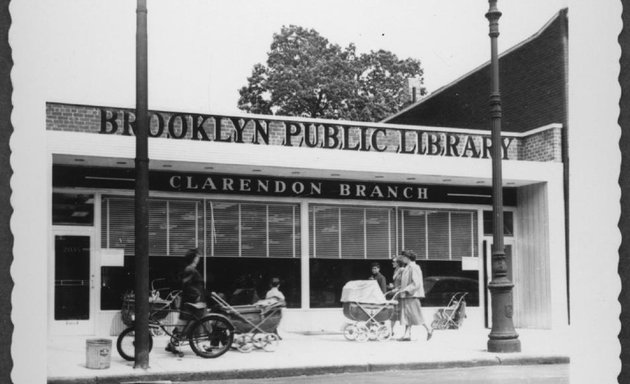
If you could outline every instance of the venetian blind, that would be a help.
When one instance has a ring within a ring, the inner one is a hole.
[[[339,220],[339,207],[311,206],[311,225],[310,230],[311,256],[318,258],[339,258],[340,254],[339,247],[340,243]]]
[[[267,205],[259,204],[240,204],[241,216],[240,226],[241,240],[241,257],[266,257],[268,253],[267,250]]]
[[[154,256],[163,256],[168,255],[167,246],[167,201],[163,200],[149,200],[149,255]]]
[[[395,241],[395,231],[393,219],[393,209],[387,209],[365,208],[366,250],[366,255],[368,259],[388,259],[394,252],[395,244],[392,243]]]
[[[474,220],[474,214],[471,212],[451,212],[451,253],[452,259],[460,259],[463,257],[468,257],[476,255],[476,245],[474,240],[476,237],[474,233],[476,226]]]
[[[426,259],[427,255],[426,238],[426,211],[417,209],[405,209],[400,211],[401,222],[399,231],[401,238],[401,248],[407,250],[412,250],[417,254],[419,259]]]
[[[450,245],[449,243],[450,231],[449,212],[441,211],[427,211],[427,226],[428,250],[428,259],[437,260],[450,260]]]
[[[345,259],[365,259],[365,221],[364,216],[365,210],[362,208],[348,208],[344,207],[339,209],[340,219],[340,230],[341,234],[340,238],[341,242],[341,257]]]
[[[365,259],[388,259],[395,248],[395,235],[394,209],[384,208],[342,207],[330,206],[310,205],[310,235],[311,257],[320,258]]]
[[[420,259],[427,258],[431,260],[459,260],[463,257],[477,256],[478,252],[476,211],[447,211],[412,209],[401,209],[399,213],[401,218],[399,230],[401,241],[401,246],[405,249],[410,249],[416,252]]]
[[[173,256],[184,255],[186,251],[192,248],[197,248],[202,241],[199,229],[201,215],[199,211],[199,201],[186,201],[176,200],[174,201],[168,201],[169,247],[169,255]]]
[[[281,258],[294,257],[299,257],[300,253],[300,219],[298,206],[294,205],[267,205],[268,209],[267,215],[268,225],[268,243],[269,257],[277,257]]]
[[[106,248],[124,248],[126,256],[135,255],[135,225],[134,200],[130,198],[110,198],[108,197],[103,199],[102,206],[102,246]],[[149,254],[152,256],[162,256],[167,254],[166,245],[167,230],[166,229],[166,201],[158,200],[148,200],[149,218]]]
[[[239,224],[240,208],[238,202],[220,202],[208,201],[207,220],[207,226],[210,230],[211,239],[208,249],[208,255],[220,257],[237,257],[240,255],[239,244]]]

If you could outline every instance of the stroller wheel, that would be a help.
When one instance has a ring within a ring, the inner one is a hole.
[[[279,344],[279,339],[276,334],[271,333],[267,333],[266,335],[265,333],[266,339],[266,341],[262,348],[266,351],[268,352],[272,352],[276,350]]]
[[[379,332],[379,324],[373,323],[368,326],[368,336],[369,340],[377,340]]]
[[[266,334],[264,333],[256,333],[258,334],[254,334],[251,340],[253,344],[254,347],[260,349],[264,347],[267,342],[266,339]]]
[[[252,351],[254,348],[254,347],[253,343],[245,343],[240,345],[236,348],[241,352],[244,353],[248,353]]]
[[[344,336],[347,340],[352,341],[356,340],[358,330],[355,324],[348,324],[344,329]]]
[[[378,329],[377,332],[377,338],[379,341],[383,341],[387,340],[391,337],[391,333],[390,328],[383,324],[381,324]]]
[[[365,342],[369,340],[369,330],[366,326],[362,324],[357,326],[357,332],[356,341],[361,342]]]

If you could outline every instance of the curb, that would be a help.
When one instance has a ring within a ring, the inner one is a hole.
[[[378,364],[355,364],[330,366],[292,367],[281,368],[191,372],[163,372],[122,375],[63,378],[65,377],[48,378],[48,384],[119,384],[123,382],[132,383],[164,381],[162,382],[177,381],[183,382],[190,381],[240,379],[258,379],[278,377],[307,376],[330,374],[371,372],[397,370],[413,370],[463,368],[506,365],[530,365],[567,364],[571,361],[568,356],[528,356],[518,357],[497,355],[491,358],[474,360],[460,360],[433,362],[419,362],[394,364],[388,363]]]

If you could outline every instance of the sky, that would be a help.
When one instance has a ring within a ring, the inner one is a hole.
[[[332,42],[345,46],[354,42],[359,52],[382,49],[390,50],[400,58],[412,57],[422,61],[426,90],[432,91],[463,75],[489,59],[488,23],[484,15],[488,8],[487,0],[340,0],[301,1],[279,0],[186,1],[148,0],[149,74],[149,109],[221,113],[237,113],[238,89],[245,85],[254,64],[265,61],[273,35],[284,25],[294,24],[315,29]],[[135,106],[135,0],[56,0],[44,3],[33,13],[42,29],[37,38],[42,40],[36,53],[46,64],[46,70],[41,75],[44,95],[47,101],[129,107]],[[560,9],[567,6],[566,0],[499,1],[499,8],[503,13],[500,22],[499,50],[504,50],[534,34]]]

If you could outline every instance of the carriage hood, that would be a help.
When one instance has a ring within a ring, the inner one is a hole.
[[[355,302],[381,304],[388,303],[376,280],[356,280],[347,282],[342,289],[341,302]]]

